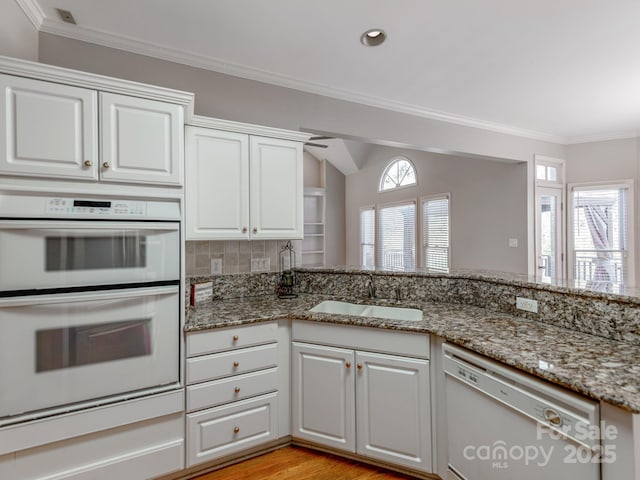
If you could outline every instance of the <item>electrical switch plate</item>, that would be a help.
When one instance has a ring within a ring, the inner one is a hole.
[[[222,259],[220,258],[212,258],[211,261],[211,274],[213,275],[217,275],[222,274]]]
[[[520,297],[516,297],[516,308],[522,310],[534,313],[538,313],[538,302],[532,299]]]
[[[251,258],[251,272],[261,272],[270,271],[270,257],[263,257],[259,258]]]
[[[518,246],[518,239],[516,238],[509,238],[509,247],[512,248],[517,248]]]

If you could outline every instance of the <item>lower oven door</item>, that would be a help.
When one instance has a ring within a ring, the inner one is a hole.
[[[5,423],[12,417],[34,412],[51,413],[51,409],[60,408],[66,410],[114,400],[126,393],[126,398],[155,391],[158,387],[175,388],[179,381],[179,286],[163,286],[157,287],[7,298],[0,301],[0,423]]]

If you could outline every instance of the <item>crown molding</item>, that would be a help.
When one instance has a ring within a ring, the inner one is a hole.
[[[41,30],[45,17],[45,15],[36,0],[15,0],[19,7],[20,7],[37,30]]]
[[[190,120],[185,123],[189,126],[209,128],[238,133],[297,141],[306,142],[312,135],[311,133],[295,131],[238,122],[196,115],[193,115]]]
[[[117,36],[111,33],[67,24],[63,22],[46,18],[43,23],[41,31],[82,41],[195,67],[315,94],[378,108],[463,126],[480,129],[547,142],[561,144],[566,143],[566,137],[507,125],[449,113],[346,90],[339,89],[326,85],[303,81],[293,77],[226,61],[186,52],[163,45],[153,44],[133,37]]]
[[[621,131],[619,132],[608,133],[602,134],[596,134],[580,136],[576,136],[568,137],[565,144],[569,145],[585,143],[598,142],[614,140],[618,140],[636,138],[640,137],[640,131]]]
[[[189,119],[193,114],[194,93],[182,91],[94,74],[10,57],[0,56],[0,69],[2,73],[77,86],[91,89],[140,97],[181,105],[185,107],[185,117]]]

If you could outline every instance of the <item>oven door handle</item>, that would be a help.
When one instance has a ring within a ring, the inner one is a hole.
[[[0,230],[4,229],[34,231],[59,232],[65,233],[74,232],[79,232],[86,233],[87,230],[138,231],[179,231],[179,226],[178,222],[133,222],[77,221],[72,222],[64,221],[41,221],[23,220],[19,221],[11,220],[0,221]]]
[[[73,293],[64,293],[0,298],[0,308],[11,307],[19,307],[33,305],[55,304],[75,302],[103,300],[131,299],[129,298],[157,295],[167,295],[179,293],[179,285],[166,285],[166,286],[131,288],[108,290],[79,292]]]

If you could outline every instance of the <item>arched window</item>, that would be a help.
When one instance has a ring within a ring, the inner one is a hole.
[[[379,191],[386,191],[402,187],[417,185],[417,178],[415,168],[408,158],[401,156],[393,158],[382,174],[379,187]]]

